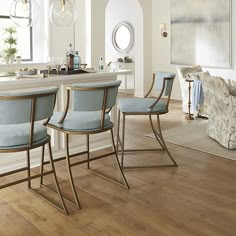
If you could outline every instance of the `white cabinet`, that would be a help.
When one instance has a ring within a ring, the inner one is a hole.
[[[132,73],[124,75],[118,75],[118,79],[122,81],[122,83],[120,87],[120,92],[124,92],[126,94],[134,94],[135,86],[135,63],[128,63],[118,62],[118,65],[119,69],[124,69],[131,70],[132,72]]]

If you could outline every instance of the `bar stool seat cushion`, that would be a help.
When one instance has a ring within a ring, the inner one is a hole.
[[[11,147],[12,148],[21,146],[25,146],[29,144],[29,135],[30,125],[29,123],[25,123],[23,124],[16,124],[4,125],[0,125],[0,149],[3,149],[7,147]],[[35,122],[33,143],[36,143],[47,138],[47,130],[45,126],[41,124]]]
[[[96,130],[101,128],[101,112],[99,111],[69,111],[67,114],[63,124],[59,124],[58,122],[59,122],[63,114],[62,112],[55,112],[51,119],[50,118],[49,124],[55,126],[59,128],[63,128],[64,130],[77,131],[87,131]],[[104,123],[104,128],[109,128],[112,124],[110,120],[110,116],[106,113]]]
[[[118,108],[119,108],[121,112],[134,113],[140,113],[157,112],[164,113],[162,112],[167,112],[166,108],[166,104],[165,102],[161,100],[150,110],[149,107],[150,106],[156,101],[156,99],[148,98],[120,98],[118,102]]]

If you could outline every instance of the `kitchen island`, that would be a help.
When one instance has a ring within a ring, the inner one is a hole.
[[[55,86],[59,87],[57,98],[57,102],[55,108],[56,111],[63,111],[66,101],[66,96],[65,92],[67,86],[77,83],[95,83],[112,81],[117,80],[117,75],[127,75],[133,72],[129,70],[119,70],[115,72],[104,72],[88,73],[84,73],[69,75],[51,75],[47,78],[38,77],[34,77],[28,78],[26,77],[18,79],[15,77],[0,77],[0,91],[26,89]],[[25,153],[15,153],[11,154],[1,154],[0,161],[0,173],[3,173],[7,171],[25,166]],[[50,134],[51,134],[52,138],[53,153],[54,159],[64,156],[64,140],[63,136],[56,131],[48,129]],[[110,146],[109,137],[110,133],[101,133],[103,134],[91,135],[91,150],[101,149],[105,147]],[[85,137],[81,136],[75,136],[70,140],[70,144],[72,152],[78,152],[84,150],[85,146]],[[41,151],[40,149],[32,150],[31,157],[31,166],[34,167],[39,165]],[[116,122],[116,109],[113,109],[112,116],[113,121]]]

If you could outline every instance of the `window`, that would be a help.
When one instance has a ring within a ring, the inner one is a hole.
[[[33,31],[32,27],[28,28],[16,27],[17,33],[16,32],[17,43],[17,47],[16,45],[17,51],[17,55],[21,56],[23,60],[28,61],[32,61],[33,59],[33,42],[32,37]],[[11,20],[9,15],[9,11],[10,5],[12,2],[12,0],[4,0],[6,1],[1,1],[0,16],[0,53],[4,48],[4,29],[11,26],[14,26],[14,24]]]

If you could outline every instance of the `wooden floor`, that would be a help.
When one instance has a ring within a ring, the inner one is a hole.
[[[74,167],[73,172],[82,207],[82,210],[76,210],[72,205],[68,204],[70,215],[66,216],[50,205],[27,190],[26,184],[20,184],[16,186],[0,190],[0,236],[16,236],[23,235],[30,236],[45,235],[49,236],[66,235],[70,236],[79,235],[116,235],[191,236],[236,236],[236,162],[170,144],[168,144],[169,149],[180,167],[175,168],[161,168],[132,170],[124,171],[131,188],[127,190],[87,172],[86,166]],[[141,116],[133,118],[127,117],[127,143],[129,147],[139,146],[144,147],[158,145],[151,139],[143,136],[151,131],[147,120]],[[169,114],[161,116],[163,129],[175,127],[187,122],[182,114],[180,103],[172,101]],[[150,153],[140,153],[127,155],[127,163],[133,164],[148,163],[170,163],[166,155]],[[57,172],[64,193],[71,197],[65,163],[56,163]],[[96,168],[103,169],[111,174],[117,174],[113,160],[109,158],[92,164]]]

